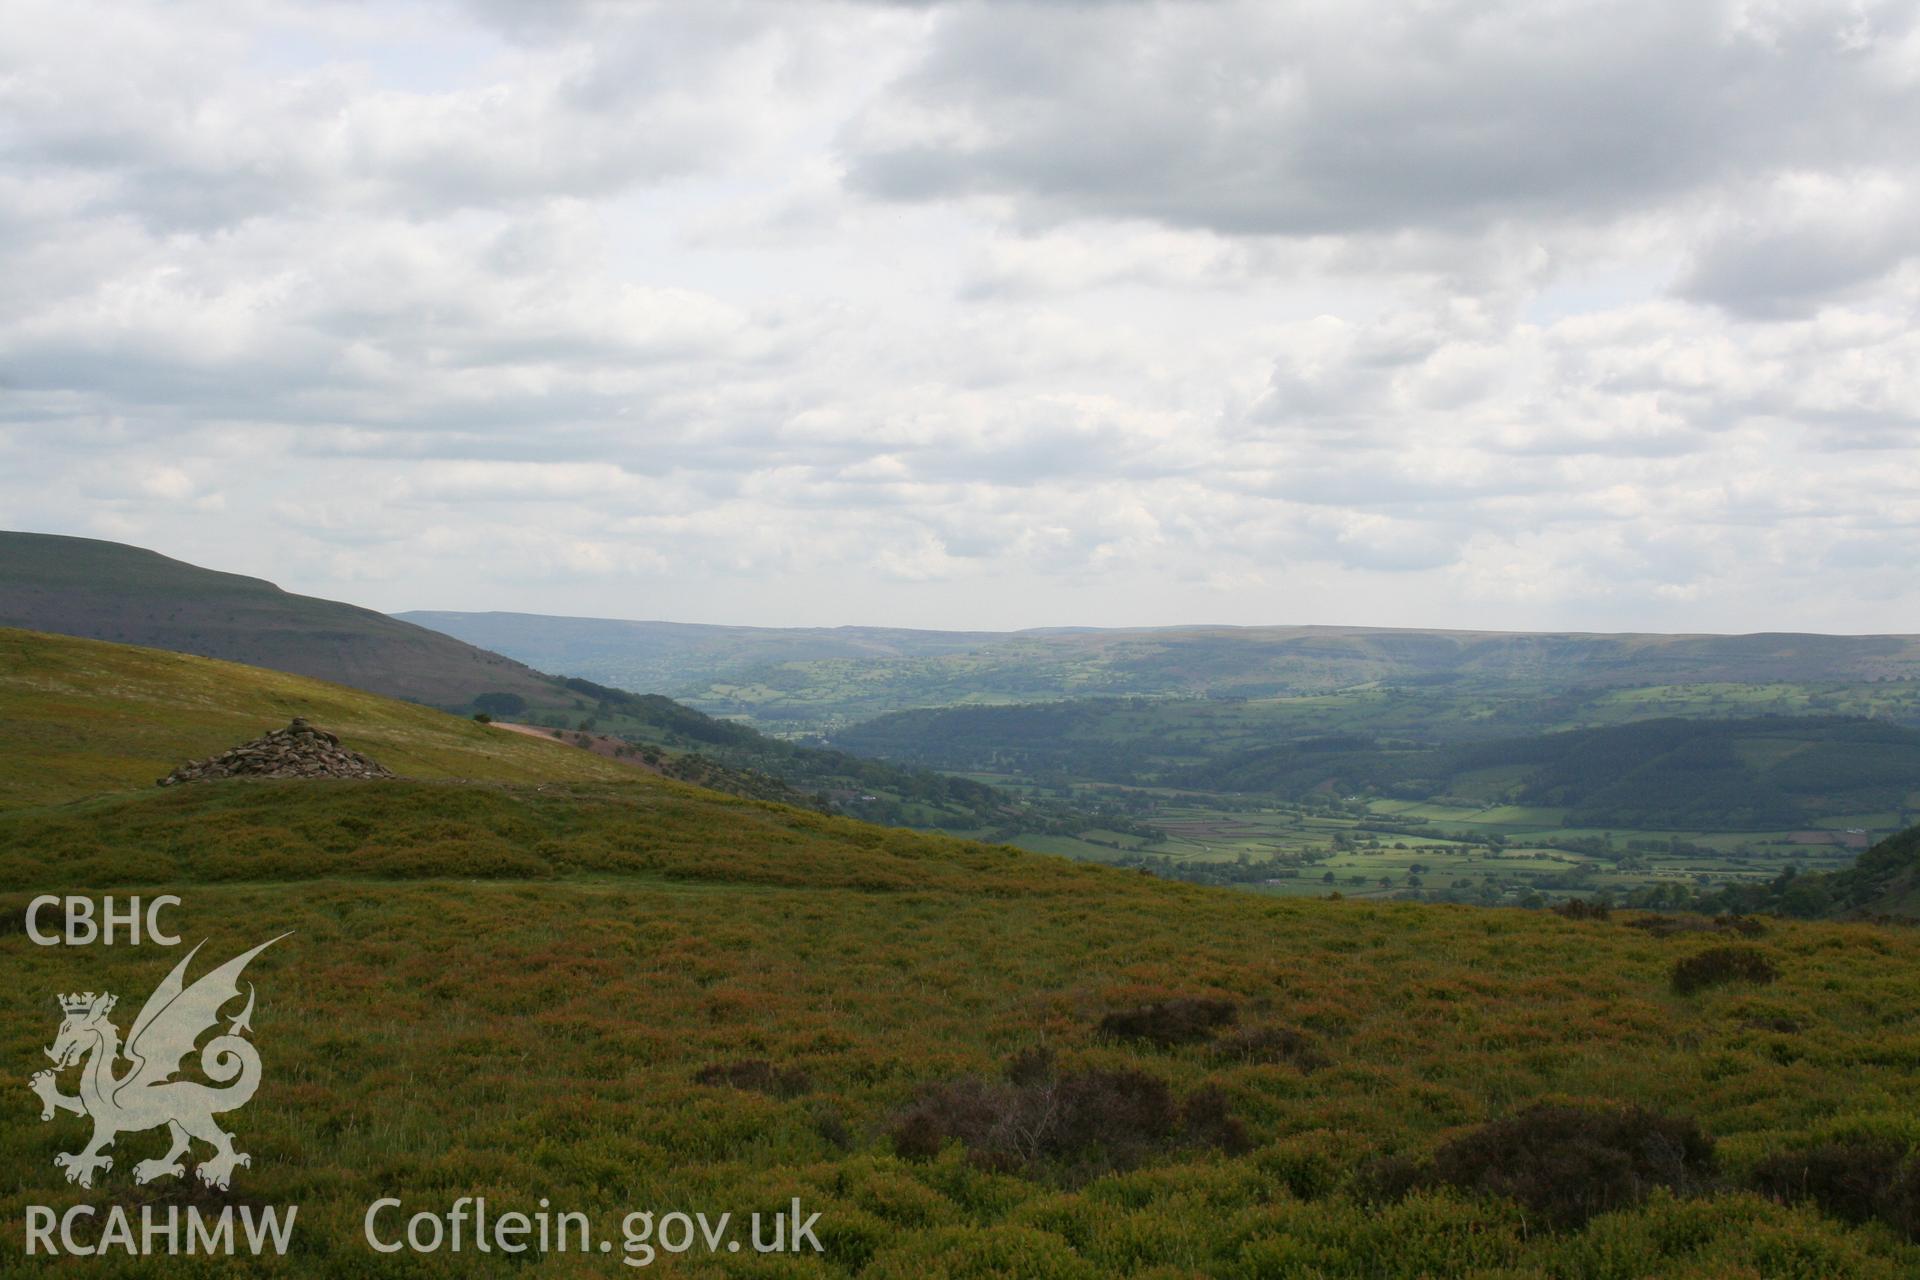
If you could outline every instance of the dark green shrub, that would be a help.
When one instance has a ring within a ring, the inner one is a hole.
[[[1655,1186],[1686,1195],[1705,1187],[1714,1171],[1714,1144],[1691,1119],[1670,1117],[1642,1109],[1596,1109],[1540,1103],[1454,1140],[1437,1151],[1432,1164],[1433,1180],[1459,1189],[1512,1198],[1549,1226],[1578,1227],[1596,1214],[1638,1205]]]
[[[1710,949],[1682,959],[1674,964],[1671,975],[1672,988],[1683,996],[1710,986],[1732,982],[1771,983],[1780,977],[1778,967],[1766,955],[1752,948],[1728,946]]]
[[[1434,1178],[1430,1167],[1409,1156],[1395,1154],[1374,1157],[1363,1162],[1355,1172],[1353,1193],[1362,1203],[1371,1204],[1397,1203],[1416,1190],[1432,1185]]]
[[[1653,915],[1640,917],[1627,922],[1629,927],[1642,930],[1656,937],[1670,937],[1678,934],[1701,933],[1731,933],[1746,937],[1762,936],[1768,930],[1763,922],[1750,916],[1735,914],[1723,914],[1712,918],[1693,915]]]
[[[1110,1013],[1101,1020],[1096,1032],[1102,1037],[1119,1040],[1137,1040],[1162,1048],[1202,1041],[1211,1038],[1220,1028],[1231,1025],[1237,1020],[1238,1006],[1230,1000],[1202,998],[1177,998]]]
[[[1183,1145],[1209,1146],[1239,1154],[1251,1145],[1223,1090],[1203,1086],[1179,1105],[1163,1080],[1132,1069],[1057,1072],[1044,1051],[1027,1051],[1009,1063],[1004,1081],[965,1077],[924,1088],[912,1103],[896,1115],[888,1131],[897,1153],[909,1159],[930,1159],[948,1140],[962,1143],[974,1163],[997,1171],[1034,1173],[1046,1166],[1078,1180],[1133,1167],[1153,1153]]]
[[[783,1098],[791,1098],[806,1093],[811,1087],[811,1080],[805,1072],[796,1068],[781,1069],[764,1060],[754,1059],[711,1065],[702,1069],[694,1076],[697,1083],[709,1086],[721,1086],[762,1093]]]
[[[1905,1145],[1887,1139],[1831,1142],[1805,1150],[1782,1153],[1765,1159],[1754,1169],[1753,1184],[1761,1192],[1787,1202],[1811,1200],[1827,1214],[1858,1224],[1879,1219],[1912,1240],[1920,1241],[1920,1159],[1909,1153]]]

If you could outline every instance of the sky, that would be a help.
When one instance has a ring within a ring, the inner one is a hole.
[[[108,538],[379,609],[487,609],[721,623],[959,628],[1306,623],[1539,630],[1920,632],[1920,24],[1915,3],[1065,0],[1023,3],[700,3],[11,0],[0,55],[0,527]]]

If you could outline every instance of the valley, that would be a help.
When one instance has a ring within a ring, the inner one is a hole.
[[[1904,680],[1563,689],[1438,681],[1246,699],[1137,696],[907,710],[794,741],[654,695],[531,670],[539,698],[473,697],[442,710],[286,671],[107,641],[0,627],[0,942],[18,979],[0,992],[0,1039],[22,1063],[44,1048],[73,962],[24,938],[34,895],[177,896],[182,925],[226,953],[292,931],[257,973],[267,1084],[236,1127],[252,1154],[238,1203],[300,1205],[300,1231],[277,1274],[516,1275],[523,1264],[501,1255],[415,1255],[391,1273],[359,1241],[365,1207],[396,1186],[424,1206],[441,1186],[522,1212],[542,1198],[615,1225],[633,1211],[771,1213],[798,1200],[819,1217],[819,1254],[787,1259],[795,1276],[1349,1276],[1448,1274],[1659,1274],[1901,1277],[1920,1266],[1920,1222],[1905,1209],[1919,935],[1894,921],[1920,916],[1920,827],[1875,839],[1912,815],[1913,731]],[[179,762],[215,754],[299,716],[398,777],[237,777],[154,786]],[[0,1213],[182,1202],[175,1189],[64,1184],[50,1166],[74,1136],[21,1105],[0,1116],[0,1160],[43,1173],[0,1188]],[[122,946],[88,958],[88,983],[127,995],[152,986],[153,958]],[[660,1254],[673,1275],[778,1275],[767,1258]],[[64,1259],[31,1257],[23,1274],[55,1274]]]
[[[1800,874],[1839,871],[1872,842],[1910,826],[1920,814],[1920,680],[1912,637],[1517,636],[1327,628],[1201,628],[1154,632],[919,633],[857,628],[801,632],[499,615],[408,615],[505,646],[517,656],[660,680],[692,706],[775,737],[941,772],[1088,815],[1107,824],[1024,832],[944,821],[927,809],[874,816],[1263,894],[1414,899],[1500,905],[1546,905],[1580,895],[1666,907],[1731,901]]]

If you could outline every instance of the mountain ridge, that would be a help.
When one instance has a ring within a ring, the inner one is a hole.
[[[548,677],[513,659],[360,606],[287,592],[268,580],[196,566],[146,549],[104,540],[12,531],[0,533],[0,626],[162,649],[287,672],[451,710],[465,710],[486,693],[504,693],[533,702],[564,706],[572,700]]]
[[[717,714],[815,729],[913,708],[1110,696],[1259,698],[1318,693],[1381,683],[1408,686],[1452,682],[1554,689],[1724,683],[1920,681],[1920,635],[1847,636],[1808,632],[1758,632],[1745,635],[1490,631],[1310,626],[1121,629],[1051,628],[1014,632],[956,632],[885,628],[757,628],[491,612],[408,611],[397,615],[547,669],[564,669],[618,688],[665,693]]]

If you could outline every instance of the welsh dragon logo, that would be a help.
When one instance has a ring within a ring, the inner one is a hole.
[[[242,1033],[249,1032],[255,994],[249,982],[246,1005],[224,1032],[208,1040],[200,1052],[201,1071],[220,1088],[190,1080],[171,1080],[204,1032],[218,1024],[222,1007],[240,995],[238,979],[246,965],[278,937],[245,952],[186,986],[185,971],[200,948],[197,944],[152,993],[135,1019],[122,1049],[119,1030],[108,1018],[118,999],[112,994],[88,992],[57,997],[64,1015],[56,1040],[45,1052],[57,1065],[32,1076],[28,1084],[43,1102],[42,1121],[51,1120],[59,1110],[89,1116],[95,1125],[92,1138],[82,1150],[53,1157],[70,1182],[90,1188],[95,1172],[112,1169],[112,1158],[102,1153],[119,1134],[167,1126],[172,1144],[163,1156],[136,1162],[132,1173],[137,1184],[186,1173],[182,1159],[194,1138],[213,1146],[215,1154],[197,1163],[197,1176],[212,1188],[227,1189],[235,1167],[251,1164],[213,1117],[245,1106],[256,1091],[261,1075],[260,1055]],[[57,1073],[84,1060],[77,1097],[58,1092]],[[130,1066],[116,1075],[116,1062],[124,1056]]]

